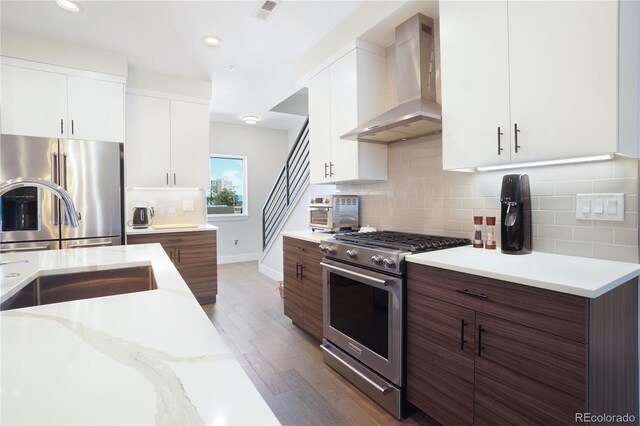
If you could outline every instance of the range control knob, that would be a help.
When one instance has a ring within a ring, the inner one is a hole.
[[[322,253],[326,253],[327,249],[327,246],[323,244],[321,244],[320,243],[319,248]]]
[[[327,246],[326,251],[326,253],[333,255],[337,254],[336,253],[336,251],[335,246]]]
[[[346,251],[346,255],[351,259],[355,259],[357,257],[357,253],[356,250],[351,249]]]
[[[383,260],[382,256],[378,255],[375,255],[371,257],[371,263],[375,265],[381,265],[383,261]]]
[[[390,258],[385,258],[383,261],[384,266],[387,268],[394,268],[396,264],[395,260],[394,260]]]

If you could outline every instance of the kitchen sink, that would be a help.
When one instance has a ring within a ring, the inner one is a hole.
[[[5,310],[84,299],[152,290],[157,288],[150,266],[141,266],[95,271],[45,276],[37,278],[22,289],[15,295],[0,305],[0,310]]]

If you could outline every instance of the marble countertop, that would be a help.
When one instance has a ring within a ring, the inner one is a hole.
[[[159,244],[145,244],[39,252],[2,254],[2,261],[30,260],[26,263],[7,264],[1,267],[1,294],[5,297],[38,276],[147,265],[151,265],[158,289],[149,291],[45,305],[0,312],[1,345],[0,350],[1,363],[0,424],[278,424],[278,421],[212,324]],[[3,278],[11,273],[20,273],[16,278]]]
[[[535,252],[525,255],[506,255],[497,250],[478,249],[467,246],[406,256],[406,261],[516,283],[591,298],[595,298],[640,275],[640,265],[631,263],[595,259]]]
[[[318,243],[324,240],[334,238],[335,234],[331,233],[316,231],[315,232],[310,229],[304,229],[306,230],[286,231],[281,233],[282,236],[290,237],[299,239],[311,242],[316,242]]]
[[[218,230],[217,226],[209,224],[200,224],[193,227],[183,227],[169,228],[155,229],[152,224],[149,228],[136,229],[127,226],[126,231],[127,235],[153,234],[168,233],[189,232],[212,231]],[[162,226],[168,226],[167,224]]]

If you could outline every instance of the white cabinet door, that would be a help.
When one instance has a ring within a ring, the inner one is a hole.
[[[440,3],[441,82],[442,86],[443,144],[443,169],[451,169],[510,163],[509,76],[507,1],[446,1]],[[546,31],[546,19],[535,21],[538,27],[531,37],[539,37],[539,33]],[[547,104],[554,102],[549,98]]]
[[[68,137],[77,139],[124,142],[124,85],[120,83],[73,76],[68,76]]]
[[[563,158],[617,151],[618,17],[618,2],[598,1],[526,1],[511,1],[509,5],[509,38],[512,133],[518,125],[518,151],[512,150],[512,162]]]
[[[127,175],[126,180],[127,187],[163,187],[169,185],[171,164],[170,160],[171,144],[170,138],[171,130],[170,101],[166,99],[130,94],[126,94],[126,136],[127,142],[125,146]]]
[[[170,182],[172,186],[185,187],[208,188],[209,184],[209,110],[208,105],[195,103],[171,100],[171,171]]]
[[[358,75],[357,50],[355,49],[341,58],[330,66],[330,93],[331,105],[330,109],[331,125],[331,162],[330,167],[331,181],[337,182],[358,179],[359,158],[357,141],[342,140],[340,136],[358,126]]]
[[[57,137],[66,136],[67,100],[67,75],[6,65],[2,65],[1,86],[1,131],[5,134],[45,137]]]
[[[330,87],[330,71],[328,67],[309,80],[309,137],[310,149],[310,183],[315,184],[325,183],[330,181],[330,177],[328,177],[329,165],[331,158],[331,110]]]

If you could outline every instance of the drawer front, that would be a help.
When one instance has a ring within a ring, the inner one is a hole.
[[[483,313],[508,320],[559,336],[580,342],[587,342],[587,329],[588,299],[581,297],[487,278],[433,267],[408,263],[408,279],[415,283],[412,290],[418,293],[471,309]]]
[[[294,238],[288,237],[283,237],[283,248],[285,253],[291,253],[296,255],[313,256],[317,254],[321,260],[322,254],[318,247],[320,243],[311,242]]]

